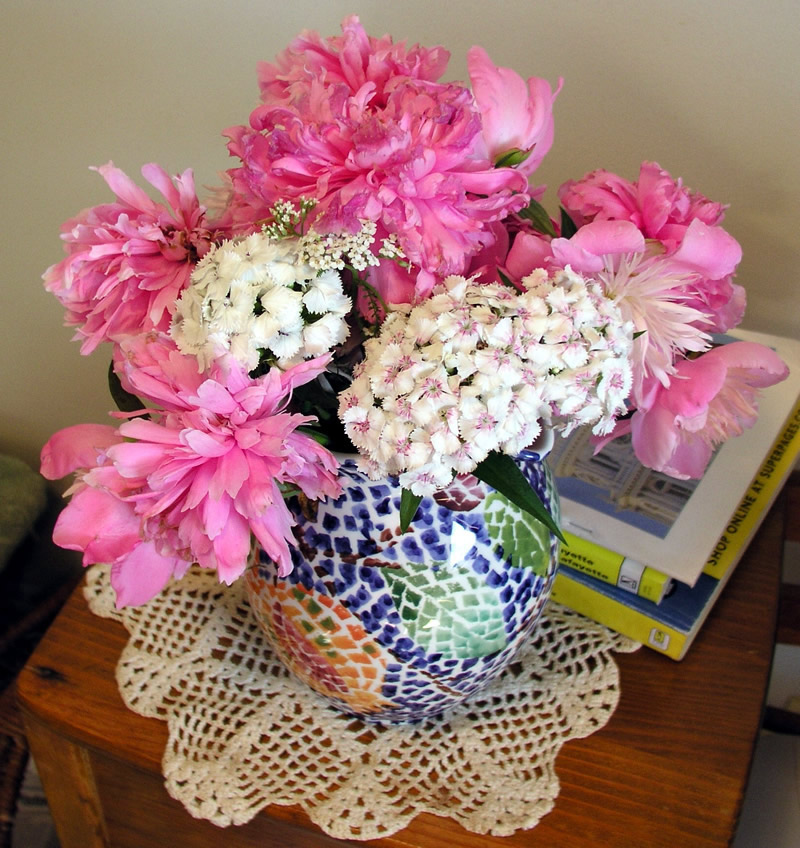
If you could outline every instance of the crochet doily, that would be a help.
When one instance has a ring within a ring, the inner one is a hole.
[[[326,834],[343,839],[374,839],[400,831],[422,811],[453,818],[469,831],[503,836],[533,826],[552,809],[560,788],[554,762],[563,743],[589,735],[606,725],[619,700],[619,674],[611,652],[636,650],[638,645],[557,605],[548,605],[532,642],[513,665],[480,694],[438,718],[413,725],[368,725],[339,713],[290,675],[273,655],[250,610],[241,585],[221,586],[210,572],[192,571],[145,606],[116,611],[107,568],[98,565],[88,572],[85,593],[93,613],[122,622],[131,635],[118,663],[116,677],[123,700],[136,713],[165,720],[170,732],[162,763],[167,791],[193,815],[219,825],[244,824],[269,804],[299,805]]]

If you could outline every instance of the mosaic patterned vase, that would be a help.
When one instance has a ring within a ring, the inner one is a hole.
[[[396,480],[369,481],[348,458],[340,470],[344,491],[336,502],[295,505],[297,548],[293,553],[294,569],[287,578],[278,578],[277,570],[262,551],[245,577],[251,605],[276,653],[288,668],[337,708],[372,722],[407,722],[437,715],[482,688],[508,664],[532,632],[550,592],[557,561],[557,540],[542,526],[500,494],[471,476],[457,479],[449,489],[423,500],[408,532],[399,533],[400,488]],[[546,504],[558,517],[558,500],[548,468],[538,452],[526,451],[518,457],[518,464]]]

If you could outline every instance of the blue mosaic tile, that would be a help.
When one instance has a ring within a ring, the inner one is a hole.
[[[364,480],[353,465],[343,466],[344,493],[337,501],[317,504],[314,518],[295,508],[299,548],[293,552],[294,571],[286,578],[278,578],[273,565],[263,562],[250,582],[251,600],[270,640],[285,663],[338,708],[373,722],[411,721],[438,714],[479,689],[503,669],[530,635],[549,594],[557,559],[556,540],[520,530],[521,512],[482,483],[465,510],[454,511],[430,498],[423,498],[409,532],[399,535],[399,488],[394,480],[385,484]],[[518,463],[547,506],[558,513],[558,502],[546,465],[534,455],[523,455]],[[483,509],[489,495],[494,498],[491,515]],[[314,640],[325,635],[326,652]]]

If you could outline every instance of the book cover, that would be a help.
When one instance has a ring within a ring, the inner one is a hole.
[[[755,533],[800,456],[800,403],[796,403],[769,451],[715,544],[694,587],[677,581],[659,605],[568,566],[560,566],[554,585],[552,599],[676,660],[683,658]]]
[[[556,438],[549,460],[561,498],[562,527],[568,533],[619,554],[691,586],[695,584],[730,521],[740,510],[740,500],[758,471],[800,396],[800,341],[738,329],[729,335],[738,339],[759,342],[774,348],[791,369],[787,380],[761,392],[758,422],[743,434],[722,444],[701,480],[678,480],[645,468],[635,459],[628,440],[616,439],[595,455],[585,427],[566,439]]]
[[[657,570],[565,531],[564,534],[567,544],[560,546],[559,557],[559,564],[570,567],[647,599],[656,604],[660,602],[672,586],[673,580]]]

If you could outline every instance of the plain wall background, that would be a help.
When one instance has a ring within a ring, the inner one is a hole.
[[[218,184],[216,174],[231,165],[220,131],[245,122],[257,102],[256,61],[272,59],[303,27],[334,35],[344,15],[358,13],[370,34],[447,47],[452,53],[448,79],[466,80],[466,50],[474,43],[485,47],[496,64],[514,67],[522,75],[566,80],[555,106],[556,140],[535,181],[548,184],[547,206],[556,210],[555,187],[600,166],[635,180],[641,160],[650,158],[710,198],[731,204],[725,225],[745,248],[737,280],[749,290],[747,328],[800,336],[800,63],[795,42],[800,31],[800,5],[794,0],[752,3],[739,0],[562,0],[558,2],[466,0],[446,4],[437,0],[329,0],[325,3],[221,0],[3,0],[0,22],[3,175],[0,364],[0,452],[15,454],[36,466],[41,446],[55,429],[84,421],[104,421],[111,406],[105,386],[107,350],[83,358],[63,323],[61,306],[41,287],[41,272],[62,256],[58,227],[82,208],[112,199],[101,177],[87,168],[110,160],[138,179],[140,165],[155,160],[172,173],[193,166],[198,187]]]

